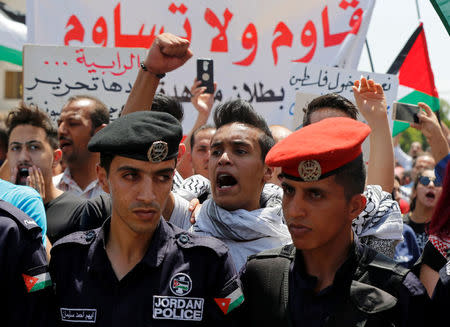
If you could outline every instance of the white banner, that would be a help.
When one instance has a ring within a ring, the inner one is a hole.
[[[369,79],[373,79],[377,83],[381,84],[386,98],[387,106],[387,113],[391,130],[393,122],[392,117],[392,104],[397,99],[397,95],[399,83],[397,75],[373,73],[361,71],[309,64],[293,64],[289,80],[289,87],[287,93],[287,97],[295,100],[289,105],[289,110],[285,112],[283,124],[293,130],[301,127],[304,115],[303,110],[312,99],[320,95],[331,93],[336,93],[348,99],[356,105],[352,89],[354,82],[362,77]],[[365,122],[361,114],[359,120]]]
[[[353,69],[357,66],[375,1],[337,0],[297,1],[248,0],[208,1],[189,0],[181,1],[96,0],[27,0],[28,39],[32,43],[38,44],[69,45],[82,48],[87,46],[148,48],[156,36],[163,31],[173,33],[188,38],[195,57],[212,58],[215,62],[214,78],[218,85],[217,101],[240,97],[251,102],[257,110],[265,116],[270,124],[281,123],[293,100],[287,98],[291,62],[314,63]],[[168,95],[176,96],[183,102],[189,102],[189,90],[196,74],[195,60],[191,60],[179,70],[169,73],[162,81],[158,91],[162,90]],[[99,66],[111,66],[96,58],[89,58],[83,69],[91,68],[90,78],[98,78],[99,83],[108,74],[104,68],[94,68],[86,66],[94,62]],[[185,106],[185,128],[190,128],[195,120],[195,109],[189,104]],[[24,88],[24,100],[41,105],[34,95],[32,101],[26,98],[30,96]],[[71,92],[89,90],[81,87],[59,97],[66,99]],[[60,108],[51,106],[47,99],[47,108],[51,111],[59,112]],[[115,102],[114,109],[120,108],[124,102]],[[105,102],[109,100],[99,93],[99,98]],[[63,80],[69,77],[60,75]],[[111,55],[118,52],[113,49]]]

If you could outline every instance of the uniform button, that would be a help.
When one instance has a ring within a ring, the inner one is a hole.
[[[85,239],[88,243],[89,242],[93,240],[95,236],[95,232],[93,231],[88,231],[85,235]]]
[[[186,235],[184,234],[179,237],[179,241],[183,244],[185,244],[189,242],[189,237]]]

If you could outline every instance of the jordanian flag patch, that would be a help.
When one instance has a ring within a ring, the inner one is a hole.
[[[230,294],[224,298],[216,298],[214,299],[217,304],[224,314],[227,314],[239,306],[244,302],[244,297],[242,291],[240,287],[239,287]]]
[[[41,290],[52,285],[50,274],[47,272],[45,273],[39,274],[35,276],[25,275],[27,274],[22,274],[27,290],[28,293],[34,292],[40,290]]]

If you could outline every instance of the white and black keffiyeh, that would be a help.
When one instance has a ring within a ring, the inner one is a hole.
[[[195,198],[200,198],[204,196],[208,197],[211,193],[210,180],[201,175],[197,174],[189,177],[184,180],[175,191],[179,195],[188,201],[190,201]]]
[[[180,173],[176,170],[175,171],[173,181],[172,190],[175,191],[178,189],[179,189],[183,182],[183,178]]]
[[[252,211],[241,209],[233,211],[228,211],[218,206],[211,198],[204,202],[194,224],[189,231],[221,239],[227,245],[229,249],[237,270],[239,271],[246,261],[248,256],[265,250],[282,246],[291,242],[291,238],[287,226],[283,223],[281,206],[268,208],[262,208]]]
[[[357,218],[353,220],[352,225],[353,229],[358,236],[358,237],[373,236],[381,239],[402,240],[403,221],[400,209],[397,202],[393,200],[391,194],[383,191],[379,185],[367,185],[364,194],[366,196],[367,202],[366,207]]]

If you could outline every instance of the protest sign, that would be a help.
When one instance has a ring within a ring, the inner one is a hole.
[[[195,58],[179,69],[170,73],[162,80],[159,90],[164,90],[167,95],[177,96],[183,103],[186,112],[184,126],[190,129],[196,117],[196,110],[189,104],[188,92],[196,74],[195,57],[212,58],[215,66],[214,76],[218,86],[217,101],[235,98],[247,100],[272,123],[279,123],[292,101],[286,99],[291,62],[313,63],[352,68],[357,66],[375,1],[320,0],[311,2],[258,0],[240,1],[235,0],[211,1],[160,1],[156,2],[132,0],[126,1],[99,0],[94,2],[87,0],[27,0],[27,21],[29,41],[36,44],[68,45],[80,48],[89,46],[110,47],[137,47],[148,48],[158,33],[169,32],[190,39]],[[115,108],[120,107],[123,103],[116,103]]]
[[[392,104],[396,100],[398,87],[398,77],[395,75],[373,73],[355,70],[351,70],[311,64],[295,64],[292,67],[289,77],[289,86],[286,92],[286,98],[291,100],[291,103],[283,118],[283,124],[289,128],[296,129],[302,125],[303,117],[303,109],[311,100],[311,94],[317,96],[330,93],[337,93],[355,103],[352,88],[354,82],[364,76],[368,79],[372,79],[376,82],[382,85],[388,107],[387,111],[390,127],[392,131]]]

